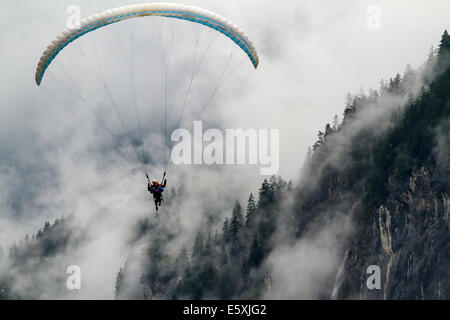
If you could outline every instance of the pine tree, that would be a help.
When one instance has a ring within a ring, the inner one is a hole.
[[[256,210],[256,202],[254,198],[252,193],[251,193],[248,200],[247,208],[246,213],[246,217],[245,226],[248,227],[252,226],[253,220],[254,222],[254,217]]]
[[[348,116],[349,114],[353,113],[354,109],[354,98],[351,93],[349,93],[346,95],[345,102],[345,107],[344,114],[344,118]]]
[[[238,200],[236,200],[232,213],[232,217],[234,218],[235,216],[239,224],[239,227],[244,225],[244,219],[242,213],[242,209],[241,205]]]
[[[400,74],[398,72],[395,77],[392,81],[392,87],[393,91],[397,93],[401,92],[402,88],[402,79]]]
[[[326,124],[324,136],[324,139],[328,137],[328,136],[332,134],[333,131],[330,125],[331,124]]]
[[[49,232],[50,228],[50,224],[49,222],[45,222],[44,226],[43,231],[44,234]]]
[[[277,177],[274,175],[271,176],[269,181],[272,187],[273,189],[274,187],[274,191],[277,187]]]
[[[340,121],[338,116],[336,113],[334,117],[333,116],[332,126],[332,130],[335,131],[339,128]]]
[[[249,266],[257,268],[261,263],[264,257],[264,254],[262,246],[261,246],[257,236],[255,234],[253,241],[250,251],[248,262]]]
[[[213,251],[213,240],[211,234],[212,233],[208,233],[208,235],[207,239],[205,243],[204,250],[205,255],[212,255]]]
[[[318,150],[323,143],[324,141],[324,133],[321,131],[319,131],[318,134],[318,139],[314,145],[313,144],[313,149],[314,151]]]
[[[240,203],[237,200],[233,209],[232,216],[229,229],[231,244],[231,255],[235,257],[240,256],[243,246],[243,235],[241,231],[244,225],[242,211]]]
[[[439,72],[446,70],[448,66],[450,63],[450,37],[446,29],[444,33],[442,36],[441,41],[439,47],[437,51],[438,52],[437,57],[437,64],[435,65],[435,69]]]
[[[241,276],[244,281],[247,281],[249,276],[250,271],[250,267],[249,262],[247,258],[244,258],[241,265]]]
[[[230,233],[231,239],[232,241],[236,239],[237,238],[242,227],[242,225],[238,217],[236,215],[232,217],[230,225]]]
[[[427,63],[430,63],[433,59],[434,61],[436,51],[433,45],[431,45],[429,49],[429,50],[428,56]]]
[[[272,187],[267,180],[268,179],[264,179],[264,180],[261,187],[259,191],[259,194],[258,207],[261,208],[273,203],[274,199],[274,196]]]
[[[123,281],[124,273],[123,275],[123,270],[121,267],[119,271],[117,274],[115,284],[115,294],[116,298],[119,298],[120,296],[121,286]]]
[[[439,47],[438,51],[438,55],[441,56],[445,54],[449,54],[450,52],[450,36],[447,31],[448,30],[445,30],[441,38],[440,46]]]
[[[226,217],[224,222],[222,230],[223,232],[223,242],[225,242],[226,243],[230,241],[230,230],[229,221],[228,217]]]
[[[203,255],[204,247],[204,238],[201,230],[199,230],[194,241],[192,256],[194,258],[198,258],[202,256]]]
[[[353,104],[354,99],[353,95],[349,92],[350,93],[347,93],[345,100],[345,106],[347,107],[351,107]]]
[[[224,242],[223,242],[220,249],[220,262],[222,266],[226,266],[228,263],[228,256],[226,247]]]

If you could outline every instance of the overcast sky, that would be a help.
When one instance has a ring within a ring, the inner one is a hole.
[[[194,39],[202,27],[185,27],[186,22],[157,22],[158,33],[151,34],[153,24],[146,21],[129,21],[95,32],[65,49],[48,70],[41,88],[34,83],[35,68],[43,50],[66,26],[68,5],[79,5],[82,18],[109,8],[140,2],[136,1],[83,1],[42,0],[38,1],[2,1],[0,5],[0,109],[0,245],[6,247],[42,225],[44,221],[72,212],[87,219],[101,209],[120,214],[125,210],[134,211],[133,218],[145,216],[147,207],[152,205],[145,190],[145,180],[134,164],[124,161],[118,153],[98,151],[111,143],[111,137],[97,128],[99,124],[74,96],[79,91],[103,113],[104,121],[117,133],[120,127],[110,108],[111,103],[97,78],[99,72],[108,76],[115,100],[123,107],[130,98],[130,92],[122,80],[131,60],[122,64],[117,45],[123,48],[125,55],[135,49],[133,78],[135,82],[137,99],[146,128],[145,148],[157,161],[160,156],[161,122],[163,99],[161,93],[163,75],[160,57],[156,47],[160,40],[167,45],[170,34],[179,32],[172,54],[174,67],[170,71],[169,104],[180,104],[190,71],[186,63],[192,56]],[[442,32],[449,27],[450,3],[446,0],[425,1],[421,0],[372,1],[358,0],[301,1],[297,0],[270,1],[266,0],[186,1],[182,2],[211,10],[227,18],[242,28],[253,41],[260,55],[260,65],[255,71],[248,60],[214,99],[205,118],[221,128],[280,129],[280,175],[286,179],[296,179],[309,146],[314,143],[316,135],[335,114],[342,115],[346,93],[378,88],[380,80],[402,73],[409,62],[416,69],[426,60],[431,45],[438,45]],[[249,192],[257,192],[261,179],[258,167],[229,166],[212,170],[202,167],[172,166],[169,181],[197,187],[196,191],[207,192],[207,201],[223,203],[224,211],[236,198],[245,201]],[[192,105],[201,105],[214,86],[212,78],[218,76],[230,49],[230,41],[221,37],[214,46],[215,54],[207,55],[193,94]],[[380,8],[380,29],[369,29],[367,9],[371,4]],[[200,37],[200,50],[206,49],[214,32],[203,32]],[[193,229],[203,218],[188,216],[183,220],[189,230]],[[136,126],[135,118],[121,109],[129,127]],[[245,56],[234,48],[233,64],[238,65]],[[76,89],[64,89],[72,83],[67,79],[66,72],[77,82]],[[205,197],[193,199],[189,208],[202,207],[195,200],[203,201]],[[122,249],[118,240],[111,252]],[[105,243],[111,243],[112,233],[105,236]],[[162,168],[156,164],[153,168],[158,176]],[[131,31],[136,31],[133,43],[129,37]],[[188,118],[195,119],[195,112],[188,113]],[[84,72],[93,64],[95,71]],[[114,262],[121,266],[123,257]],[[148,100],[154,103],[147,110]]]
[[[283,1],[281,5],[270,1],[246,1],[186,1],[182,2],[209,9],[228,18],[240,26],[253,40],[260,54],[260,66],[247,81],[246,93],[237,97],[228,92],[224,102],[216,101],[217,107],[231,110],[223,115],[228,127],[255,128],[281,128],[282,162],[280,173],[287,178],[295,176],[308,146],[313,143],[317,131],[336,114],[342,115],[344,97],[347,92],[358,92],[360,88],[377,88],[380,78],[387,78],[403,70],[408,62],[415,68],[424,61],[432,44],[436,45],[443,30],[448,27],[449,3],[445,0],[429,2],[419,1]],[[2,131],[23,126],[25,122],[22,112],[26,112],[24,105],[28,99],[32,101],[43,93],[35,86],[33,79],[36,64],[44,48],[65,27],[67,18],[66,8],[72,4],[80,5],[82,17],[93,14],[105,9],[137,2],[132,1],[45,1],[20,3],[9,1],[2,1],[1,55],[2,84],[1,88],[2,110]],[[366,25],[368,17],[367,9],[370,4],[379,6],[381,15],[380,30],[369,30]],[[2,132],[2,137],[7,136],[12,132]],[[237,109],[241,116],[236,117]]]

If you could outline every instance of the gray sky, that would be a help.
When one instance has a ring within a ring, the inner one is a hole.
[[[136,48],[134,77],[139,107],[143,114],[141,119],[148,127],[145,149],[160,158],[162,98],[162,73],[157,36],[147,29],[154,25],[147,21],[129,21],[93,33],[67,47],[48,70],[41,88],[34,84],[34,73],[38,59],[48,43],[65,28],[67,17],[66,8],[72,4],[80,5],[82,18],[112,7],[140,2],[134,1],[42,1],[2,1],[0,5],[0,69],[3,73],[0,82],[0,246],[7,247],[27,234],[35,232],[46,221],[74,211],[85,222],[104,210],[108,228],[101,240],[85,252],[87,264],[96,265],[91,253],[103,252],[101,264],[112,266],[106,276],[110,281],[123,261],[123,255],[111,262],[111,256],[123,249],[123,240],[132,221],[148,214],[149,200],[142,175],[110,148],[110,137],[99,129],[98,123],[73,95],[57,82],[61,78],[71,87],[63,70],[70,73],[86,100],[92,101],[114,133],[121,130],[99,81],[95,72],[106,74],[115,99],[121,107],[129,102],[130,94],[122,79],[131,60],[125,62],[117,49],[117,40],[126,54]],[[387,79],[404,70],[408,62],[416,69],[426,59],[430,46],[438,44],[443,30],[448,27],[450,4],[447,0],[426,1],[286,0],[279,2],[265,0],[213,1],[186,1],[181,2],[206,8],[228,18],[242,28],[254,42],[260,56],[260,66],[255,72],[248,61],[215,97],[205,117],[211,124],[224,128],[280,129],[281,156],[280,173],[285,179],[297,179],[308,146],[314,143],[318,131],[337,114],[342,115],[346,93],[377,87],[381,78]],[[193,197],[184,210],[199,212],[204,205],[216,205],[228,215],[235,198],[245,201],[249,192],[256,192],[262,179],[257,167],[228,166],[224,168],[182,167],[173,166],[169,176],[170,182],[197,186],[199,193],[206,192],[203,198]],[[180,105],[190,70],[187,63],[192,58],[192,43],[201,27],[173,28],[186,22],[159,22],[155,23],[163,35],[163,44],[170,32],[179,33],[174,48],[169,90],[169,104]],[[198,107],[213,88],[212,78],[217,79],[231,46],[227,39],[219,37],[212,48],[213,54],[207,56],[192,93],[192,106],[185,119],[194,118]],[[366,25],[368,17],[366,10],[369,5],[379,5],[381,21],[380,30],[369,30]],[[202,220],[201,214],[181,216],[186,235],[191,234]],[[201,31],[200,50],[207,47],[212,31]],[[124,119],[130,127],[135,126],[135,115],[122,108]],[[233,63],[237,64],[244,58],[240,50],[234,50]],[[110,288],[91,290],[102,296],[108,296]],[[131,31],[137,32],[133,43],[128,36]],[[111,244],[105,252],[101,244]],[[94,65],[97,71],[89,70],[89,64]],[[151,167],[160,173],[161,166]],[[79,56],[82,51],[88,62]]]
[[[313,143],[316,133],[336,113],[341,115],[345,93],[356,92],[361,88],[377,88],[380,78],[387,78],[404,70],[406,63],[411,63],[413,67],[419,66],[426,57],[430,46],[438,43],[440,34],[447,27],[450,4],[446,1],[350,1],[283,1],[282,5],[275,5],[273,1],[259,1],[257,6],[254,1],[186,1],[182,2],[207,8],[224,16],[241,26],[254,41],[261,57],[261,67],[246,80],[246,91],[238,96],[228,92],[224,99],[215,102],[226,127],[259,128],[282,128],[282,157],[281,174],[287,178],[295,176],[308,146]],[[113,7],[136,2],[110,1],[42,1],[38,3],[19,4],[10,1],[2,3],[2,13],[8,17],[2,20],[1,37],[3,82],[1,86],[5,121],[11,126],[17,128],[17,120],[23,124],[22,112],[29,112],[17,106],[42,95],[33,82],[34,69],[43,49],[65,26],[67,18],[66,10],[69,4],[80,5],[82,17]],[[381,10],[381,30],[369,30],[366,26],[368,5],[378,5]],[[298,149],[294,157],[291,151],[294,146]],[[125,31],[126,27],[120,26],[114,30]],[[240,116],[235,117],[238,109]]]

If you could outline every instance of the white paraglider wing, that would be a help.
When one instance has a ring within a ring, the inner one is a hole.
[[[53,41],[48,46],[42,55],[38,64],[35,75],[36,85],[40,85],[45,72],[48,67],[59,52],[70,43],[85,34],[110,24],[121,21],[134,18],[148,16],[160,16],[181,19],[201,24],[216,30],[227,36],[237,44],[247,55],[256,69],[259,61],[257,52],[253,44],[245,33],[238,27],[226,19],[212,12],[199,8],[182,4],[166,3],[147,3],[145,4],[125,6],[105,11],[82,20],[80,27],[73,29],[68,29],[63,32]]]

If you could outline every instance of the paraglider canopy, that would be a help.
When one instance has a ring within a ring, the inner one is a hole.
[[[160,16],[185,20],[201,24],[216,30],[222,33],[236,43],[247,55],[255,68],[257,68],[259,61],[258,55],[256,49],[251,41],[245,33],[237,26],[228,20],[210,11],[196,7],[181,4],[169,3],[148,3],[144,4],[131,5],[108,10],[99,13],[82,20],[79,28],[67,29],[60,34],[55,40],[50,43],[42,55],[38,64],[35,75],[36,84],[40,85],[45,72],[48,67],[59,52],[72,42],[85,34],[113,23],[138,17],[151,16]]]

